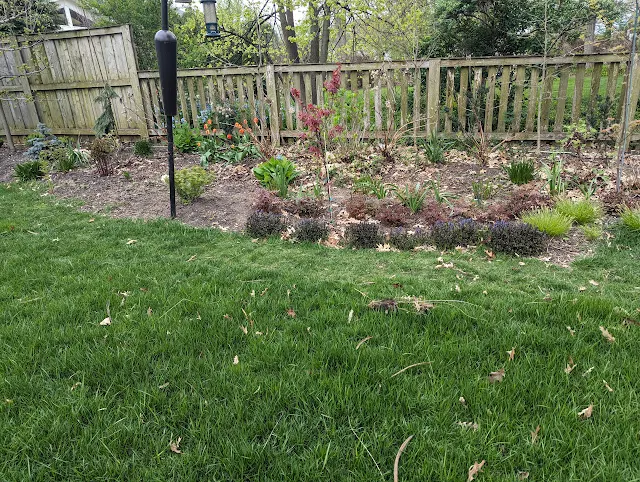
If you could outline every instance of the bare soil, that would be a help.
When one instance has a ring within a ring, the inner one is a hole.
[[[328,168],[332,176],[332,211],[338,234],[348,224],[356,221],[350,218],[344,206],[352,195],[353,181],[366,173],[398,186],[412,185],[437,180],[440,190],[454,195],[456,207],[468,207],[470,212],[478,212],[506,199],[514,188],[503,168],[513,159],[520,160],[528,158],[536,160],[531,146],[515,146],[503,151],[493,152],[485,166],[465,152],[452,150],[447,155],[447,164],[435,165],[426,162],[423,154],[410,147],[396,149],[393,162],[384,161],[376,152],[375,147],[367,147],[348,163],[334,159]],[[131,146],[123,146],[114,160],[115,174],[101,178],[93,168],[84,168],[65,173],[51,172],[52,192],[58,197],[80,200],[84,211],[120,218],[152,219],[169,217],[169,203],[168,188],[161,178],[167,171],[167,155],[164,147],[158,145],[150,157],[141,157],[131,154]],[[213,227],[225,230],[242,231],[260,187],[251,172],[257,161],[251,161],[243,164],[233,165],[215,164],[209,167],[216,173],[216,181],[208,186],[201,198],[188,205],[177,202],[177,217],[181,222],[198,227]],[[565,159],[565,173],[579,182],[599,176],[601,189],[600,194],[615,188],[615,169],[594,152],[585,154],[580,160],[568,155]],[[551,240],[548,251],[539,259],[565,266],[577,258],[590,255],[595,246],[575,227],[565,238]],[[292,190],[311,189],[323,173],[322,166],[305,152],[300,144],[283,148],[283,153],[295,160],[302,173]],[[25,161],[23,149],[11,154],[6,146],[0,149],[0,182],[11,182],[15,164]],[[640,155],[629,155],[624,178],[625,187],[640,197]],[[473,207],[472,185],[473,181],[486,181],[493,186],[494,196],[480,207]],[[175,169],[198,165],[200,156],[193,154],[175,154]],[[567,195],[579,197],[580,191],[574,187]],[[411,221],[406,228],[411,229]]]

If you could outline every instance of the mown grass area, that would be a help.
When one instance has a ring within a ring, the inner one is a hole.
[[[0,185],[0,480],[243,480],[358,481],[391,480],[395,456],[404,439],[414,436],[400,460],[399,480],[466,481],[469,465],[486,459],[480,481],[517,481],[527,471],[531,481],[640,481],[640,327],[633,324],[640,319],[640,236],[618,234],[592,258],[579,261],[569,270],[528,259],[487,259],[483,251],[447,254],[361,252],[286,244],[279,241],[255,242],[239,235],[190,228],[172,221],[140,222],[93,217],[31,189]],[[370,301],[407,296],[433,301],[434,308],[422,315],[401,302],[399,312],[386,314],[366,307]],[[504,368],[503,382],[489,383],[488,374]],[[577,414],[592,403],[593,416],[583,421]],[[112,325],[99,326],[109,302]],[[600,325],[616,338],[613,344],[601,336]],[[461,428],[457,422],[477,422],[478,430]],[[565,374],[570,356],[577,367]],[[180,437],[179,454],[169,448]],[[530,433],[541,426],[535,444]],[[396,375],[404,367],[428,361]],[[506,353],[515,347],[514,360]]]

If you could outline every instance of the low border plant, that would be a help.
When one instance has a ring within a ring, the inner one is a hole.
[[[273,213],[269,213],[262,211],[254,211],[248,218],[245,225],[245,233],[254,238],[265,238],[278,235],[287,227],[281,215]]]
[[[602,216],[602,210],[599,205],[588,199],[583,199],[578,201],[574,201],[567,199],[560,199],[555,206],[556,211],[567,216],[572,218],[575,222],[581,225],[593,223]]]
[[[540,208],[540,209],[528,212],[522,215],[521,220],[526,223],[535,227],[550,236],[562,236],[568,233],[573,223],[573,218],[548,208]]]
[[[545,250],[547,237],[544,233],[534,226],[525,223],[514,221],[497,221],[490,227],[487,244],[494,252],[520,256],[532,256],[540,254]]]
[[[429,233],[418,228],[412,231],[409,231],[401,227],[393,228],[389,235],[389,244],[395,248],[403,251],[414,250],[416,247],[428,245],[430,241]]]
[[[620,216],[623,226],[630,230],[634,232],[640,232],[640,209],[632,209],[625,206],[621,212],[621,216]]]
[[[329,228],[326,222],[324,221],[312,218],[305,219],[302,219],[296,226],[293,238],[300,242],[310,242],[315,243],[319,241],[327,239],[329,234]]]
[[[41,179],[46,176],[48,169],[47,163],[37,160],[35,161],[30,161],[18,164],[14,167],[14,177],[22,182],[26,182]]]
[[[176,191],[184,204],[189,204],[202,195],[206,186],[214,180],[215,176],[213,173],[207,171],[199,165],[185,168],[175,171],[175,185]]]
[[[462,219],[460,220],[445,222],[440,221],[435,223],[431,230],[431,242],[439,249],[453,249],[459,246],[463,246],[476,245],[480,243],[482,239],[482,227],[472,219]]]
[[[383,243],[384,239],[380,231],[379,225],[376,223],[364,222],[350,224],[345,231],[345,243],[350,247],[360,249],[372,249]]]

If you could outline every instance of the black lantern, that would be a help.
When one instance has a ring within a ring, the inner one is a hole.
[[[205,35],[207,38],[216,39],[220,37],[220,34],[217,16],[216,7],[216,0],[201,0],[205,21],[206,29],[206,33]]]

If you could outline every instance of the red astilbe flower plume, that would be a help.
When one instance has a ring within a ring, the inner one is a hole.
[[[332,94],[336,94],[340,87],[341,79],[341,64],[338,64],[337,68],[333,71],[332,76],[330,80],[324,82],[324,86],[326,90]]]

